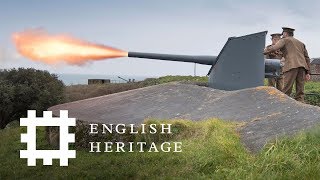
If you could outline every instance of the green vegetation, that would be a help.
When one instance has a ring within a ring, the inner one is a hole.
[[[320,82],[307,81],[305,85],[305,103],[317,106],[320,106]],[[292,97],[294,97],[295,89],[296,88],[293,88],[293,92]],[[264,84],[267,85],[267,79],[265,79]]]
[[[114,93],[121,92],[134,89],[150,86],[160,84],[177,81],[180,81],[190,83],[195,83],[200,85],[204,85],[208,82],[208,77],[202,76],[163,76],[165,77],[155,78],[148,78],[143,81],[138,82],[134,83],[107,84],[103,84],[81,85],[74,85],[66,87],[65,93],[66,101],[66,102],[70,102],[94,97],[106,95]]]
[[[166,153],[162,152],[156,153],[140,152],[126,153],[88,153],[89,149],[77,150],[77,159],[69,159],[69,167],[59,167],[59,160],[54,160],[53,166],[42,166],[42,160],[37,160],[38,167],[27,167],[27,159],[19,159],[19,149],[26,149],[26,145],[20,143],[20,133],[26,130],[19,127],[0,131],[0,179],[18,179],[22,178],[37,179],[53,178],[66,179],[90,178],[127,179],[201,179],[318,179],[320,176],[320,127],[308,132],[301,133],[293,137],[287,137],[279,139],[269,144],[259,154],[254,154],[247,152],[240,141],[239,136],[235,130],[239,124],[227,123],[216,119],[204,120],[206,121],[194,122],[183,120],[169,120],[173,125],[173,131],[177,136],[167,136],[155,135],[152,137],[144,137],[138,136],[137,140],[148,139],[160,143],[164,141],[182,141],[182,146],[183,152],[179,153]],[[39,138],[37,141],[39,150],[49,147],[44,138]],[[38,128],[39,137],[44,137],[44,128]],[[161,121],[151,120],[147,123],[166,123],[169,121]]]
[[[183,81],[187,82],[185,81],[194,82],[207,83],[208,81],[208,77],[204,76],[163,76],[165,77],[160,77],[157,79],[159,82],[159,84],[164,83],[166,83],[176,81]]]
[[[18,120],[22,117],[26,116],[27,110],[32,109],[37,110],[37,112],[41,112],[54,105],[58,104],[62,102],[64,98],[63,91],[64,93],[64,86],[62,81],[58,80],[56,76],[46,71],[36,70],[32,68],[25,69],[20,67],[19,69],[1,70],[0,71],[0,129],[3,129],[10,121]]]
[[[65,90],[65,92],[66,102],[70,102],[89,98],[106,95],[124,91],[126,91],[130,90],[144,87],[142,84],[138,83],[122,83],[120,84],[102,84],[82,85],[75,85],[67,86]]]
[[[305,87],[306,96],[305,97],[306,103],[313,105],[320,106],[320,82],[307,82],[305,86]]]

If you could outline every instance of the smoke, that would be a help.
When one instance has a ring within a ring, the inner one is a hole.
[[[44,30],[38,29],[32,29],[21,32],[14,33],[12,38],[18,52],[23,56],[31,60],[43,62],[49,64],[57,64],[63,62],[74,65],[81,65],[87,62],[101,60],[111,58],[126,57],[128,53],[124,51],[104,45],[98,44],[93,43],[78,39],[68,35],[60,35],[62,34],[54,35],[50,34]]]

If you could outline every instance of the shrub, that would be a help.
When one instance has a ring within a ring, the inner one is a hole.
[[[62,81],[58,80],[56,75],[48,73],[48,71],[36,70],[32,68],[24,69],[23,67],[18,69],[0,70],[0,129],[3,129],[10,121],[17,120],[22,117],[26,115],[28,109],[37,110],[37,112],[41,114],[41,112],[54,105],[63,102],[64,98],[64,85]]]

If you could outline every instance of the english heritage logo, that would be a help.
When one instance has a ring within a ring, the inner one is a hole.
[[[27,134],[21,134],[21,143],[27,143],[27,150],[20,150],[20,158],[27,158],[27,162],[28,166],[36,166],[36,159],[43,159],[43,165],[52,165],[52,159],[60,159],[60,166],[68,166],[68,158],[76,158],[76,150],[69,150],[69,143],[75,142],[75,134],[68,132],[68,126],[76,126],[76,119],[68,117],[68,110],[60,110],[60,117],[52,117],[52,111],[43,111],[43,117],[36,117],[36,110],[28,110],[27,118],[20,118],[20,126],[27,126]],[[59,150],[36,150],[36,126],[58,126],[60,134],[59,137],[64,137],[60,139],[60,146]]]

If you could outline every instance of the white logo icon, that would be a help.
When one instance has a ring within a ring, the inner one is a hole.
[[[20,126],[27,126],[27,133],[21,135],[21,143],[27,143],[27,150],[20,150],[20,158],[27,158],[28,166],[36,166],[36,159],[43,159],[43,165],[52,165],[52,159],[60,159],[60,166],[68,166],[68,158],[76,158],[76,150],[69,150],[69,143],[75,142],[75,135],[68,132],[68,126],[75,126],[76,122],[75,118],[68,118],[68,110],[60,110],[60,117],[52,117],[52,111],[43,111],[43,117],[36,117],[36,110],[28,110],[27,118],[20,118]],[[59,150],[36,150],[36,126],[55,126],[59,127],[60,146]]]

